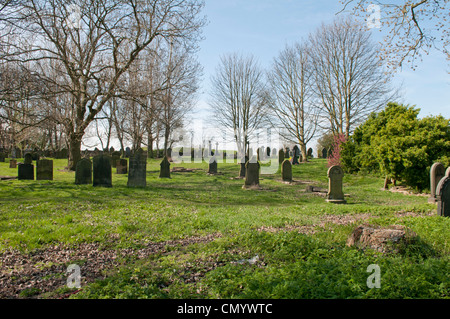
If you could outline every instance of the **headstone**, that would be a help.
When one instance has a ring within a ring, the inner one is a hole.
[[[326,199],[327,202],[338,203],[346,203],[344,198],[343,187],[343,180],[344,172],[340,166],[334,165],[336,166],[331,166],[328,170],[327,174],[329,179],[329,187]]]
[[[147,159],[142,149],[138,149],[134,154],[130,155],[129,164],[128,180],[127,185],[129,187],[146,187],[146,171]]]
[[[212,156],[209,161],[208,174],[213,174],[211,175],[217,174],[217,161],[215,156]]]
[[[53,180],[53,160],[45,159],[41,159],[36,161],[36,180]]]
[[[24,156],[24,164],[32,164],[33,158],[31,153],[26,153]]]
[[[239,177],[241,178],[245,178],[246,174],[246,164],[248,160],[248,156],[244,156],[246,157],[242,157],[240,161],[240,166]]]
[[[436,203],[436,188],[439,182],[445,175],[445,168],[442,163],[437,162],[432,165],[430,171],[430,196],[428,200],[429,203]]]
[[[34,164],[20,163],[18,165],[18,180],[34,180]]]
[[[87,158],[83,158],[77,162],[75,174],[75,184],[79,185],[86,184],[92,184],[92,162]]]
[[[312,148],[308,148],[307,152],[307,156],[308,158],[312,158],[313,156],[313,149]]]
[[[252,157],[252,159],[248,161],[245,165],[246,168],[245,181],[243,188],[259,188],[259,175],[260,165],[258,161],[257,161],[255,157]]]
[[[126,147],[125,152],[125,157],[128,158],[131,156],[131,151],[130,147]]]
[[[112,187],[112,182],[111,161],[111,157],[107,155],[102,154],[94,157],[93,160],[93,186]]]
[[[9,168],[16,168],[17,166],[17,160],[15,159],[10,159],[9,166]]]
[[[299,164],[300,152],[300,150],[298,146],[296,144],[293,148],[293,163],[291,163],[295,165]]]
[[[278,160],[280,165],[282,164],[285,158],[284,152],[281,148],[278,153]]]
[[[282,164],[281,169],[282,180],[286,182],[292,182],[292,166],[291,162],[287,159],[285,159]]]
[[[5,162],[6,157],[7,157],[5,153],[1,152],[0,153],[0,162]]]
[[[119,159],[118,161],[117,159],[116,169],[116,173],[119,174],[127,174],[127,167],[128,163],[127,159]]]
[[[164,156],[164,157],[160,164],[160,173],[159,177],[162,178],[170,178],[170,163],[167,157],[168,156]]]
[[[114,168],[118,167],[117,166],[117,162],[120,158],[121,157],[121,153],[118,151],[113,151],[111,154],[111,166]]]
[[[284,158],[289,158],[291,154],[290,155],[290,151],[289,147],[286,147],[284,151]]]
[[[327,158],[327,150],[328,149],[324,148],[322,150],[322,158]]]
[[[266,149],[266,156],[269,157],[271,156],[271,149],[272,148],[268,147]]]
[[[445,176],[448,177],[450,177],[450,167],[448,167],[445,172]]]
[[[450,178],[446,176],[445,177],[441,179],[437,186],[436,191],[437,211],[437,215],[440,216],[446,217],[450,217]]]

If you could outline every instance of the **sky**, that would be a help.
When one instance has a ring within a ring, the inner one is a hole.
[[[197,112],[194,116],[197,122],[192,122],[199,124],[202,118],[207,120],[208,96],[211,79],[222,55],[229,53],[238,52],[244,55],[251,54],[257,59],[263,68],[269,68],[273,59],[287,45],[307,38],[310,32],[314,31],[323,23],[330,23],[342,8],[339,0],[206,0],[204,12],[209,22],[204,29],[204,40],[200,42],[199,61],[203,66],[204,72],[200,97],[196,108]],[[431,52],[429,56],[425,56],[417,69],[413,70],[407,67],[395,75],[394,82],[396,86],[402,86],[402,98],[399,102],[404,104],[415,105],[422,110],[418,116],[439,115],[450,118],[450,65],[441,52]],[[381,40],[384,31],[382,25],[380,29],[372,29],[374,42]]]

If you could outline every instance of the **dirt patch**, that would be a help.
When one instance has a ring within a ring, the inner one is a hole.
[[[144,258],[156,253],[167,253],[169,247],[185,246],[197,243],[206,243],[218,238],[221,234],[212,234],[207,236],[197,237],[191,237],[185,239],[145,244],[144,248],[136,249],[129,248],[123,249],[102,249],[99,243],[87,243],[72,247],[62,244],[24,254],[16,250],[5,251],[0,256],[0,298],[19,298],[36,297],[41,294],[65,287],[67,282],[68,273],[66,273],[68,265],[73,263],[80,266],[81,278],[81,285],[105,278],[105,272],[120,265],[121,258],[127,257]],[[63,295],[59,298],[68,297]]]

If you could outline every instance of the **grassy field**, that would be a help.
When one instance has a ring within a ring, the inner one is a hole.
[[[176,164],[172,165],[197,169],[192,172],[174,172],[171,179],[159,179],[159,160],[149,160],[147,167],[147,188],[126,188],[127,175],[117,175],[113,168],[113,188],[101,188],[74,184],[74,172],[65,171],[66,160],[54,160],[54,181],[28,181],[8,180],[0,181],[0,298],[323,298],[450,298],[449,260],[450,252],[450,219],[436,216],[436,205],[426,203],[428,197],[381,190],[384,179],[368,175],[344,175],[344,187],[347,205],[326,204],[323,194],[304,192],[308,185],[327,189],[326,160],[318,159],[293,167],[294,184],[282,184],[280,174],[261,175],[261,190],[242,189],[243,180],[238,179],[238,164],[219,164],[219,175],[207,176],[207,164]],[[404,224],[418,235],[416,240],[396,253],[382,253],[345,246],[352,229],[363,223],[383,226]],[[68,288],[66,270],[71,263],[80,266],[81,288]],[[381,288],[367,288],[367,266],[377,264],[381,271]],[[17,176],[17,169],[10,169],[8,161],[0,164],[0,176]]]

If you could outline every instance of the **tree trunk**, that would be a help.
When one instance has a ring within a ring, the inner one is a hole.
[[[70,134],[69,139],[69,150],[68,169],[74,171],[75,171],[77,163],[81,160],[81,139],[83,135],[79,136],[75,134]]]
[[[307,162],[307,151],[306,144],[300,144],[300,149],[302,157],[302,162]]]

